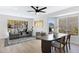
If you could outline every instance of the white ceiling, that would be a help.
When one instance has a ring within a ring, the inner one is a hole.
[[[37,16],[34,12],[26,12],[29,11],[34,10],[29,6],[0,6],[0,14],[7,15],[16,16],[29,18],[33,18]],[[46,10],[45,8],[45,12],[47,13],[39,13],[39,15],[43,15],[57,12],[58,11],[69,8],[71,6],[48,6]],[[44,6],[39,6],[39,8],[42,8]]]

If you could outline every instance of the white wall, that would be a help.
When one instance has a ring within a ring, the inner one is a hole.
[[[8,37],[9,36],[8,32],[8,28],[7,27],[8,21],[9,19],[16,20],[28,21],[28,25],[29,31],[32,27],[33,23],[33,19],[29,19],[20,17],[9,16],[5,15],[0,15],[0,37],[5,37],[3,36]]]
[[[6,19],[8,18],[1,16],[0,17],[0,37],[3,37],[8,36],[7,29],[7,20]]]

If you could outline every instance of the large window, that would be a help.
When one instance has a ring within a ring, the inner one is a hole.
[[[59,21],[59,32],[64,33],[68,33],[74,35],[78,35],[78,17],[76,16],[71,16],[73,17],[68,17],[60,18]]]
[[[34,26],[38,28],[43,28],[43,20],[36,20],[38,21],[34,21]]]
[[[66,32],[66,18],[60,18],[59,21],[59,32],[64,33]]]

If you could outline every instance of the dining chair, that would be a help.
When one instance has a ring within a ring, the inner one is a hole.
[[[41,36],[46,36],[46,33],[45,32],[41,32]]]
[[[70,46],[70,39],[71,35],[69,34],[65,37],[64,41],[62,40],[55,40],[58,42],[62,43],[65,47],[64,46],[64,51],[67,51],[68,53],[68,47],[70,51],[71,47]]]
[[[59,52],[61,53],[63,49],[63,52],[65,52],[65,44],[62,44],[65,43],[65,36],[62,37],[57,39],[56,40],[52,41],[51,46],[52,46],[52,48],[54,48],[55,52],[57,51],[58,48]],[[60,42],[57,42],[60,41]],[[62,42],[64,42],[62,43]]]
[[[67,42],[69,50],[71,49],[70,43],[70,39],[71,35],[69,35],[71,34],[67,35]]]
[[[41,33],[40,32],[36,32],[36,39],[40,39],[41,35]]]

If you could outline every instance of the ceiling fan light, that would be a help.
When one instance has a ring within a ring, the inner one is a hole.
[[[37,13],[34,14],[39,15],[38,11]]]

